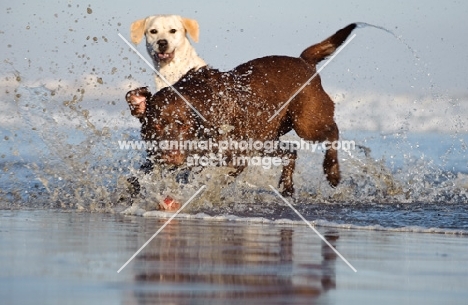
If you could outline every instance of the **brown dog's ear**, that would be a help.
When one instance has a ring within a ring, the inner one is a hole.
[[[194,42],[198,42],[199,38],[199,26],[197,21],[193,19],[183,18],[182,17],[182,22],[184,26],[191,38]]]
[[[138,20],[132,23],[130,29],[131,35],[131,39],[134,44],[136,44],[140,43],[143,37],[145,30],[145,26],[146,18],[144,19]]]

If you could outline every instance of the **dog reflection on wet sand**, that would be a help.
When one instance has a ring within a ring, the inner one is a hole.
[[[231,298],[241,298],[247,300],[258,300],[254,303],[267,303],[283,298],[290,300],[307,300],[312,301],[330,290],[336,288],[335,267],[337,256],[325,243],[314,238],[304,239],[304,231],[285,228],[277,228],[267,232],[265,227],[250,226],[181,226],[177,223],[171,224],[145,252],[145,255],[138,256],[135,265],[135,281],[146,282],[153,287],[148,293],[142,292],[135,297],[146,301],[154,299],[163,302],[173,302],[182,301],[189,297],[211,300]],[[335,247],[339,236],[335,233],[324,234],[328,241]],[[204,241],[216,241],[215,243]]]

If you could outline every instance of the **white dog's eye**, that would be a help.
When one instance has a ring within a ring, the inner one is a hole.
[[[176,33],[178,31],[175,29],[171,29],[169,32],[172,34]]]
[[[156,34],[159,32],[155,29],[151,29],[149,32],[152,34]]]

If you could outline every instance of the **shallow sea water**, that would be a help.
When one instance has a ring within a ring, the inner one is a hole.
[[[468,237],[458,235],[434,234],[317,227],[319,231],[357,271],[356,273],[340,258],[305,224],[253,223],[247,221],[175,219],[117,274],[118,269],[163,225],[167,218],[153,218],[96,213],[52,211],[22,211],[0,211],[0,299],[3,304],[267,304],[464,304],[468,296],[466,281],[468,274]]]

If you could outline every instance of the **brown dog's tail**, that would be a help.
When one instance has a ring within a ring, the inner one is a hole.
[[[352,23],[344,28],[337,31],[335,34],[321,42],[310,47],[306,49],[301,53],[300,57],[309,63],[314,65],[318,63],[335,52],[338,47],[347,39],[351,32],[355,29],[357,25],[356,23]]]

